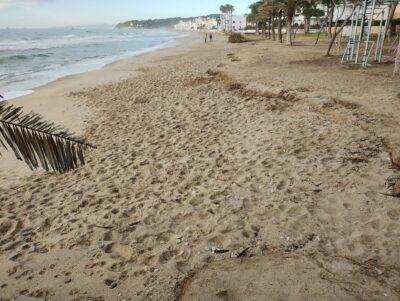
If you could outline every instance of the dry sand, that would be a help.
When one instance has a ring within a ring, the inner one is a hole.
[[[389,153],[398,151],[400,144],[399,117],[400,107],[399,80],[391,78],[391,66],[380,66],[369,70],[340,66],[337,57],[323,58],[323,46],[311,46],[313,41],[300,37],[296,47],[290,48],[268,41],[231,45],[218,35],[215,43],[204,45],[201,35],[186,41],[184,46],[151,54],[113,65],[101,70],[60,80],[19,101],[49,118],[70,127],[99,147],[87,153],[87,166],[63,175],[38,173],[21,179],[28,172],[22,167],[11,172],[2,165],[0,199],[0,300],[359,300],[400,300],[400,199],[390,196],[400,173],[391,162]]]

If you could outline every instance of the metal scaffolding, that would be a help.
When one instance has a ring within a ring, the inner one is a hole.
[[[364,67],[370,66],[369,62],[372,52],[375,51],[374,60],[379,63],[383,62],[383,52],[385,39],[387,34],[389,25],[388,22],[390,8],[390,4],[400,0],[388,1],[384,1],[384,3],[378,5],[378,0],[364,0],[363,5],[353,12],[351,18],[350,29],[347,46],[342,56],[342,62],[351,62],[362,65]],[[374,20],[380,21],[377,29],[375,40],[375,34],[373,37],[372,26]],[[367,25],[365,26],[366,21]]]

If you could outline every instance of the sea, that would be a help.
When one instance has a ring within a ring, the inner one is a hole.
[[[115,61],[125,59],[149,52],[164,48],[174,47],[179,44],[179,38],[185,35],[181,33],[159,29],[155,30],[137,29],[117,29],[112,26],[103,25],[102,26],[74,27],[37,29],[0,29],[0,94],[6,99],[11,99],[32,93],[38,87],[65,76],[98,69]]]

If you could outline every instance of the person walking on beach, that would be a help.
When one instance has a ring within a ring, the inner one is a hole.
[[[213,36],[211,32],[209,35],[209,38],[210,42],[213,42]]]
[[[208,35],[206,32],[205,39],[205,43],[207,43]]]

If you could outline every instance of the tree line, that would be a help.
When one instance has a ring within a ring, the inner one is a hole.
[[[284,37],[282,28],[286,27],[286,37],[285,44],[291,46],[293,42],[293,36],[295,33],[293,29],[295,15],[298,13],[304,15],[304,30],[305,34],[310,33],[311,17],[318,17],[323,19],[320,26],[316,41],[317,44],[321,33],[324,29],[329,39],[326,55],[330,55],[332,47],[335,43],[336,39],[349,22],[353,13],[363,4],[363,0],[262,0],[249,5],[250,13],[248,16],[248,21],[255,24],[257,33],[261,32],[271,37],[273,41],[277,41],[284,44],[283,36]],[[395,32],[395,26],[397,22],[393,18],[398,2],[391,2],[389,11],[388,20],[391,33]],[[227,4],[220,7],[221,12],[226,13],[231,17],[234,10],[232,5]],[[350,7],[350,12],[347,16],[343,17],[345,7]],[[334,14],[335,10],[339,11],[339,15],[334,21]],[[321,3],[326,9],[325,11],[318,8]],[[341,11],[337,10],[341,7]]]

